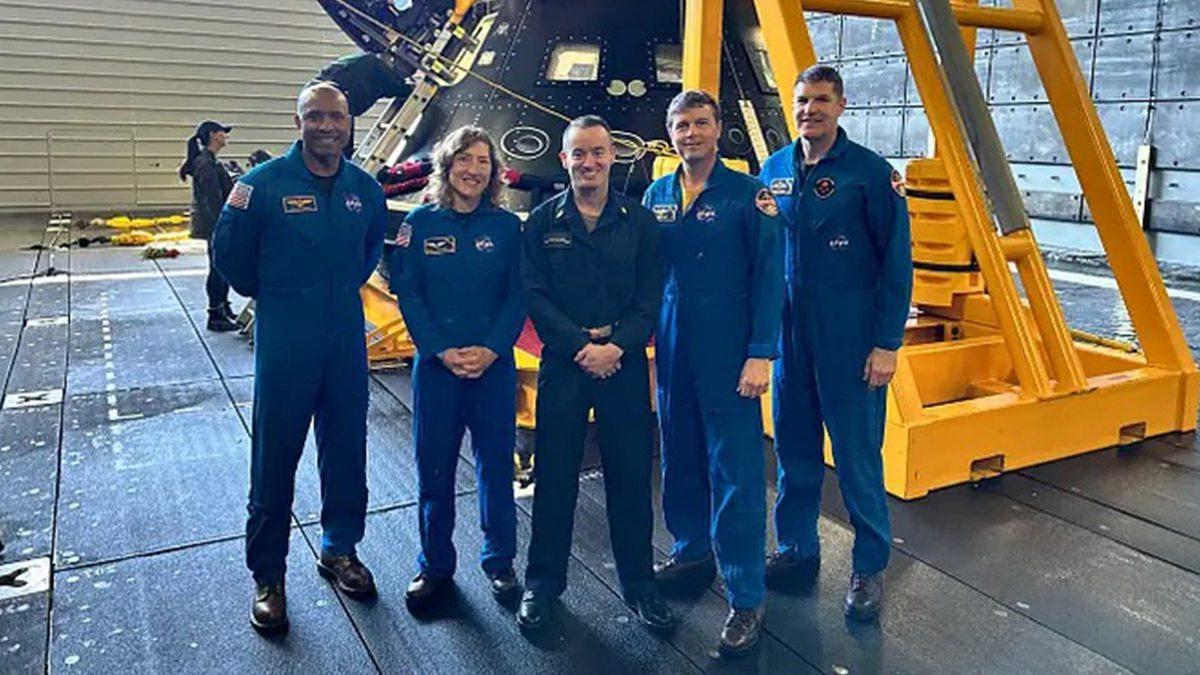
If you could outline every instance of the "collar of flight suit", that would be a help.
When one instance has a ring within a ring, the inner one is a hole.
[[[553,223],[564,222],[572,229],[578,228],[582,232],[587,233],[583,220],[574,199],[572,189],[569,187],[553,199]],[[630,215],[628,206],[620,202],[617,194],[610,186],[605,206],[599,217],[594,231],[611,222],[618,219],[627,219]]]
[[[309,169],[303,158],[302,151],[302,140],[296,140],[289,150],[286,156],[286,161],[294,165],[296,175],[301,177],[311,183],[316,184],[316,178]],[[347,161],[345,157],[341,156],[337,172],[332,176],[335,185],[341,180],[342,176],[345,172],[345,168]]]
[[[717,189],[728,183],[733,176],[733,170],[727,167],[718,155],[712,171],[700,192],[693,200],[691,206],[698,204],[700,197],[711,190]],[[676,168],[672,187],[672,199],[680,208],[680,213],[684,214],[682,198],[682,183],[683,163]]]

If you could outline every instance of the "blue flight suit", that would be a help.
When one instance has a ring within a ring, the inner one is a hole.
[[[480,556],[483,569],[490,573],[511,569],[516,547],[516,520],[513,493],[516,399],[516,376],[513,348],[524,322],[519,283],[520,223],[516,215],[485,202],[466,215],[438,205],[424,205],[411,212],[400,229],[391,262],[391,285],[417,349],[413,370],[415,448],[419,479],[420,569],[429,577],[447,578],[456,571],[456,554],[452,540],[455,517],[455,475],[464,429],[470,429],[476,467],[481,526],[485,541]],[[478,379],[457,378],[437,356],[447,348],[485,346],[499,356]]]
[[[256,299],[254,396],[252,430],[252,457],[246,545],[247,564],[258,584],[275,583],[284,574],[296,470],[310,425],[314,420],[322,494],[323,550],[332,555],[349,555],[362,538],[367,498],[366,475],[366,426],[368,382],[363,312],[359,289],[375,268],[382,251],[387,211],[382,189],[372,176],[344,160],[333,180],[316,178],[303,162],[300,140],[286,154],[255,167],[237,182],[223,208],[212,239],[215,266],[239,293]]]
[[[824,471],[822,423],[828,428],[842,495],[856,533],[853,555],[853,571],[872,575],[887,567],[891,542],[881,458],[887,388],[870,389],[862,377],[867,357],[874,347],[895,351],[901,346],[912,293],[912,266],[909,225],[900,174],[881,156],[849,140],[839,127],[834,145],[821,161],[802,171],[803,151],[798,141],[776,152],[764,163],[760,177],[777,199],[786,224],[786,270],[787,286],[781,360],[775,364],[773,410],[775,419],[778,484],[775,518],[780,551],[802,557],[818,556],[817,519]]]
[[[705,187],[686,211],[682,206],[679,174],[664,176],[650,186],[643,201],[660,223],[666,282],[656,341],[656,364],[662,444],[663,504],[667,526],[676,539],[672,555],[684,563],[711,556],[714,542],[731,606],[741,609],[759,607],[764,597],[765,489],[761,400],[739,396],[737,388],[746,358],[775,358],[777,351],[783,288],[780,223],[774,201],[756,179],[730,169],[718,161]]]
[[[593,230],[588,232],[570,188],[533,209],[522,234],[521,275],[526,307],[544,347],[539,371],[536,415],[535,490],[526,579],[527,589],[554,597],[564,592],[589,410],[595,411],[606,496],[606,509],[614,560],[624,597],[629,601],[653,592],[651,477],[653,438],[649,372],[646,351],[661,300],[662,280],[658,230],[650,213],[633,200],[611,191]],[[615,344],[622,349],[620,369],[606,379],[595,379],[572,359],[590,342]]]

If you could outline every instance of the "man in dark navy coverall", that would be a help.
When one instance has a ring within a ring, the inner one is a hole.
[[[525,593],[517,614],[521,627],[532,630],[542,627],[550,617],[554,601],[564,590],[589,409],[594,409],[598,426],[612,547],[623,594],[637,618],[650,629],[665,630],[673,625],[676,617],[655,590],[652,568],[651,454],[652,434],[648,365],[645,351],[661,301],[661,277],[657,228],[650,213],[635,201],[610,190],[609,175],[615,155],[610,130],[602,118],[587,116],[572,121],[564,133],[561,160],[571,179],[571,187],[532,211],[522,236],[522,278],[526,308],[544,345],[539,374],[536,418],[535,491]]]
[[[254,400],[252,434],[251,484],[248,511],[246,557],[257,586],[251,621],[259,630],[283,630],[287,625],[284,577],[296,470],[310,425],[314,423],[322,491],[322,547],[317,570],[347,594],[361,598],[376,593],[372,575],[354,553],[363,534],[367,494],[365,463],[366,456],[367,368],[360,287],[369,277],[381,256],[387,213],[382,190],[374,178],[341,157],[350,130],[346,97],[333,85],[321,84],[305,89],[298,98],[295,122],[302,136],[287,154],[255,167],[237,182],[229,195],[213,235],[215,267],[240,294],[256,299]]]
[[[809,582],[816,576],[820,561],[817,523],[823,475],[824,426],[829,432],[842,495],[855,530],[851,581],[844,608],[850,618],[866,620],[876,617],[883,599],[883,571],[888,564],[891,542],[881,458],[887,386],[895,370],[911,300],[912,272],[909,225],[900,174],[883,158],[850,140],[836,122],[846,104],[841,77],[832,67],[814,66],[800,75],[793,90],[799,139],[765,161],[760,177],[776,197],[787,225],[786,248],[787,299],[785,304],[782,357],[775,370],[774,397],[778,484],[775,516],[779,547],[766,564],[769,583]]]

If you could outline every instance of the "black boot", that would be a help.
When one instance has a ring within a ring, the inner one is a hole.
[[[522,630],[537,631],[544,627],[549,621],[552,611],[554,599],[550,595],[526,589],[523,595],[517,613],[517,623]]]
[[[503,604],[509,603],[520,595],[520,585],[512,569],[508,568],[492,572],[487,572],[486,575],[489,581],[489,587],[494,598]]]
[[[743,609],[731,608],[721,633],[719,648],[721,655],[727,657],[737,657],[745,655],[759,642],[765,612],[762,606],[757,608]]]
[[[655,592],[649,592],[627,599],[627,604],[634,613],[639,622],[649,630],[660,633],[669,631],[677,624],[677,616],[669,605]]]
[[[417,612],[433,606],[436,602],[452,584],[452,579],[448,577],[432,577],[420,572],[408,585],[405,595],[406,604],[410,611]]]
[[[664,591],[682,593],[704,588],[711,585],[716,575],[716,569],[715,562],[712,556],[693,561],[680,561],[673,556],[665,560],[654,564],[653,568],[655,579]]]
[[[235,322],[226,316],[223,309],[219,307],[213,308],[208,309],[207,330],[215,332],[228,332],[237,330],[238,326]]]
[[[874,620],[878,615],[884,599],[883,572],[872,575],[868,575],[855,572],[852,576],[849,588],[845,597],[845,615],[854,620],[868,622]]]
[[[236,322],[237,318],[237,314],[233,311],[230,303],[227,301],[221,304],[220,308],[225,316],[231,321]]]
[[[819,573],[820,565],[820,556],[802,557],[788,552],[776,551],[768,556],[765,567],[765,577],[767,587],[773,590],[800,590],[810,588],[814,584]]]

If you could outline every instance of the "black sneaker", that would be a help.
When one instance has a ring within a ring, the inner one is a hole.
[[[878,615],[884,599],[883,572],[872,575],[868,575],[855,572],[852,576],[850,584],[845,597],[845,613],[847,617],[854,620],[868,622],[874,620]]]
[[[789,552],[777,551],[770,554],[767,558],[765,568],[765,577],[767,587],[773,590],[794,590],[811,587],[816,581],[820,568],[820,555],[802,557]]]
[[[640,623],[650,630],[656,632],[666,632],[672,629],[677,623],[677,617],[671,607],[656,592],[648,592],[627,600],[628,605]]]
[[[762,606],[757,608],[745,609],[731,608],[722,630],[719,646],[720,654],[728,658],[735,658],[747,654],[758,642],[761,634],[765,612]]]
[[[236,322],[225,315],[224,310],[220,308],[208,309],[207,330],[215,332],[230,332],[238,329]]]

